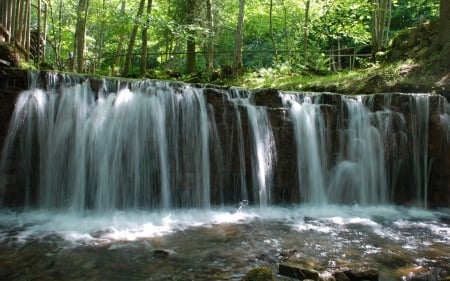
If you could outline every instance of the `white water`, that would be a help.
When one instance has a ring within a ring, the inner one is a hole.
[[[249,127],[249,133],[251,146],[250,148],[251,152],[252,182],[252,189],[255,194],[253,197],[259,203],[261,207],[268,206],[271,202],[272,171],[274,159],[276,158],[276,153],[274,139],[266,108],[260,106],[256,106],[252,104],[253,95],[243,96],[236,92],[229,96],[229,101],[233,104],[238,127],[239,155],[240,173],[242,196],[242,200],[247,200],[246,181],[245,152],[243,147],[243,143],[242,118],[238,106],[243,106],[246,110]]]
[[[300,103],[299,96],[291,95],[283,95],[283,103],[290,108],[289,112],[293,121],[296,145],[297,167],[297,171],[299,186],[299,190],[303,201],[315,205],[322,205],[328,202],[326,187],[328,175],[328,160],[326,156],[326,129],[322,114],[320,110],[320,105],[314,104],[309,97],[305,97],[304,101]]]
[[[333,169],[330,182],[330,189],[329,193],[331,199],[337,199],[341,202],[353,203],[365,205],[370,204],[382,204],[387,202],[387,189],[383,141],[378,128],[372,126],[370,113],[361,100],[349,98],[345,98],[344,101],[348,116],[348,124],[341,128],[339,143],[342,147],[338,156],[338,160],[337,164]]]
[[[394,226],[401,228],[422,228],[427,229],[443,241],[450,242],[450,226],[438,222],[441,213],[428,211],[421,209],[407,209],[384,205],[368,207],[331,205],[321,208],[309,205],[305,205],[292,208],[268,207],[262,208],[248,206],[239,210],[232,208],[224,208],[207,211],[196,209],[177,210],[156,212],[140,211],[115,211],[107,213],[87,212],[81,215],[70,212],[58,212],[42,210],[20,212],[4,211],[0,212],[0,220],[2,227],[0,234],[0,241],[8,237],[13,233],[18,241],[26,242],[32,239],[45,239],[47,235],[56,234],[75,246],[81,243],[110,243],[116,241],[134,241],[138,239],[159,237],[198,227],[210,227],[220,224],[248,224],[254,222],[281,222],[294,231],[311,231],[333,235],[340,235],[346,232],[347,225],[359,225],[368,226],[374,234],[394,240],[401,239],[406,243],[408,239],[402,232],[396,233],[390,229]],[[417,237],[418,241],[424,237]]]
[[[272,201],[274,172],[278,161],[274,134],[267,109],[253,104],[251,95],[228,95],[235,123],[229,125],[237,143],[220,139],[214,118],[201,90],[185,85],[173,87],[166,83],[144,81],[127,85],[118,85],[116,93],[105,88],[99,93],[92,93],[88,82],[56,90],[52,88],[46,91],[35,89],[24,92],[19,98],[3,152],[1,171],[7,170],[8,159],[18,156],[25,208],[20,211],[0,209],[0,245],[15,255],[14,250],[19,248],[32,254],[66,255],[61,249],[74,249],[73,254],[83,250],[85,246],[94,247],[102,257],[105,244],[109,252],[122,247],[126,253],[131,241],[165,246],[179,263],[190,268],[205,268],[197,263],[213,260],[224,253],[223,261],[210,266],[232,272],[241,269],[252,261],[275,264],[294,249],[304,260],[317,260],[317,264],[353,263],[361,258],[361,263],[384,266],[383,259],[396,255],[411,258],[403,266],[423,266],[448,263],[450,228],[448,224],[448,210],[408,209],[389,205],[402,162],[384,158],[386,149],[398,155],[408,141],[406,119],[416,122],[411,168],[418,206],[426,207],[428,173],[431,165],[427,156],[429,105],[426,96],[411,97],[410,117],[385,109],[372,114],[370,102],[364,97],[343,97],[337,122],[338,137],[330,148],[329,130],[320,105],[309,94],[303,97],[280,93],[293,126],[300,202],[287,208],[276,207]],[[211,166],[229,170],[227,161],[234,156],[238,165],[236,177],[239,186],[213,186]],[[224,197],[229,188],[234,192],[235,206],[219,207],[210,203],[219,192]],[[450,130],[448,103],[440,118],[448,138]],[[216,280],[241,280],[236,276]],[[239,155],[225,155],[223,151],[233,151]],[[170,272],[173,268],[167,269],[165,263],[160,270]],[[215,274],[207,272],[208,278],[216,278]],[[36,251],[35,242],[43,248]],[[430,255],[429,248],[439,254]],[[39,162],[38,170],[31,164]],[[42,270],[36,266],[37,275]]]
[[[12,122],[11,132],[4,148],[3,167],[7,165],[6,161],[12,143],[20,139],[21,172],[25,175],[30,175],[32,170],[33,157],[39,157],[39,190],[35,200],[38,207],[46,209],[59,208],[69,208],[78,213],[90,208],[102,212],[118,208],[159,208],[166,209],[179,206],[210,208],[209,157],[209,132],[207,110],[203,97],[198,90],[185,86],[182,95],[162,82],[135,85],[131,90],[124,88],[115,93],[100,96],[96,100],[90,89],[89,82],[70,87],[65,87],[60,94],[50,91],[46,93],[38,89],[27,91],[20,96]],[[36,187],[30,176],[25,176],[26,207],[33,205],[33,191]],[[184,193],[177,197],[175,195],[181,188]]]
[[[337,150],[338,154],[335,160],[328,155],[326,147],[329,143],[327,131],[331,128],[327,128],[320,109],[320,104],[313,103],[311,97],[301,97],[293,95],[284,95],[284,104],[288,107],[293,122],[296,144],[298,177],[300,193],[304,202],[315,205],[323,205],[329,203],[339,203],[369,205],[374,204],[383,204],[388,202],[383,139],[379,129],[373,126],[370,112],[361,100],[343,96],[343,115],[347,114],[347,121],[340,124]]]
[[[413,165],[416,187],[416,201],[421,203],[425,209],[427,207],[429,170],[428,149],[428,133],[429,111],[429,100],[426,95],[422,95],[410,100],[411,112],[411,120],[415,120],[412,123],[414,133],[412,137],[413,139],[413,156],[414,154]]]
[[[24,196],[24,206],[48,209],[69,209],[75,212],[90,210],[105,212],[117,209],[135,209],[211,208],[211,200],[217,205],[251,199],[262,207],[271,205],[277,156],[276,145],[267,109],[253,104],[253,93],[226,92],[235,124],[230,124],[229,133],[238,136],[218,135],[212,107],[206,103],[202,89],[180,84],[172,86],[165,82],[142,81],[118,86],[116,92],[109,91],[105,85],[99,93],[93,93],[88,82],[71,86],[59,85],[55,76],[50,76],[48,90],[33,89],[23,92],[19,98],[11,123],[10,133],[3,148],[2,171],[8,170],[8,159],[18,151],[20,182]],[[415,187],[414,200],[419,207],[427,207],[429,172],[432,165],[428,155],[429,95],[409,96],[409,117],[388,109],[371,112],[372,98],[363,96],[351,97],[341,96],[342,104],[336,118],[337,128],[331,128],[324,118],[322,106],[313,95],[298,95],[279,93],[291,119],[294,133],[299,202],[317,205],[344,204],[376,205],[392,202],[402,167],[409,165],[412,178],[409,183]],[[211,166],[218,173],[234,170],[235,180],[222,181],[219,175],[212,175]],[[405,146],[411,146],[411,163],[400,160]],[[448,113],[441,114],[442,125],[446,127]],[[221,183],[238,186],[234,193]],[[331,139],[331,130],[337,130],[337,138]],[[390,107],[390,96],[386,95],[385,106]],[[390,158],[385,160],[386,152]]]

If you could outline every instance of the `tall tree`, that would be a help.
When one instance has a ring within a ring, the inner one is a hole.
[[[144,24],[142,31],[142,40],[141,53],[140,72],[140,76],[144,76],[145,73],[147,68],[147,59],[148,39],[148,30],[150,23],[150,17],[152,6],[152,0],[148,0],[146,14],[146,21]]]
[[[140,19],[143,13],[144,8],[145,6],[146,0],[140,0],[140,3],[137,15],[129,42],[127,54],[123,71],[122,75],[124,76],[128,76],[129,69],[131,62],[132,55],[135,43],[138,30],[139,26],[139,22],[138,19]]]
[[[304,46],[303,44],[304,50],[304,64],[306,67],[307,63],[307,59],[308,45],[309,27],[309,22],[310,4],[310,0],[308,0],[306,1],[305,14],[304,33]]]
[[[273,29],[273,0],[270,0],[269,9],[269,29],[270,37],[272,44],[273,51],[275,59],[275,62],[278,63],[278,55],[275,41]]]
[[[86,32],[87,20],[89,5],[89,0],[79,0],[78,4],[77,13],[77,20],[75,32],[74,45],[74,55],[73,59],[76,65],[75,70],[78,72],[84,72],[85,69],[84,56],[86,44]]]
[[[372,20],[372,35],[373,53],[381,50],[385,48],[388,41],[388,35],[390,23],[392,4],[392,0],[373,0],[374,8]]]
[[[186,23],[188,27],[188,32],[186,48],[186,73],[194,73],[196,70],[196,42],[193,27],[196,15],[196,0],[186,0],[185,14],[186,16]]]
[[[112,73],[113,75],[117,75],[118,73],[120,61],[122,54],[123,47],[123,43],[125,35],[124,33],[121,33],[119,37],[117,48],[114,56],[114,60],[112,68]],[[126,1],[127,0],[122,0],[120,14],[121,18],[122,17],[125,15]]]
[[[210,78],[214,68],[214,23],[213,4],[213,0],[206,0],[206,12],[207,22],[208,32],[208,36],[206,44],[206,68],[208,76]]]
[[[450,0],[440,0],[440,10],[439,31],[439,42],[442,47],[450,43]]]
[[[244,68],[243,63],[242,53],[243,43],[244,19],[245,7],[245,0],[239,0],[239,7],[238,20],[235,37],[235,41],[234,58],[232,70],[235,77],[240,76],[243,72]]]

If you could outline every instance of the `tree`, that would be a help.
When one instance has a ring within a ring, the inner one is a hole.
[[[89,0],[79,0],[78,4],[77,15],[77,20],[75,32],[74,45],[74,55],[73,60],[76,66],[75,70],[80,73],[85,71],[84,55],[85,51],[86,43],[86,32],[87,20],[89,4]]]
[[[213,7],[212,0],[206,0],[206,12],[207,20],[208,36],[206,46],[206,68],[208,76],[210,78],[214,68],[214,20]]]
[[[307,59],[308,45],[309,25],[309,20],[310,4],[310,0],[307,0],[306,3],[305,14],[304,33],[304,64],[306,67],[307,63]]]
[[[194,73],[196,70],[196,43],[195,36],[193,28],[196,15],[196,0],[186,0],[185,14],[188,28],[188,34],[186,44],[186,73]]]
[[[140,0],[140,3],[137,15],[130,39],[126,58],[124,67],[122,75],[127,77],[129,70],[129,69],[131,62],[132,55],[138,30],[139,26],[139,22],[138,19],[142,16],[145,5],[145,0]]]
[[[450,19],[449,14],[450,16],[450,1],[448,0],[440,0],[440,10],[439,31],[439,42],[442,47],[450,43]]]
[[[373,0],[374,8],[372,21],[372,35],[373,53],[384,49],[388,41],[388,36],[391,16],[392,0]]]
[[[243,44],[244,16],[245,2],[245,1],[246,0],[239,0],[239,7],[238,20],[235,38],[235,43],[234,56],[233,67],[232,71],[234,77],[240,76],[243,72],[244,67],[243,64],[242,52]]]
[[[269,21],[270,37],[272,44],[273,51],[275,59],[275,62],[278,63],[278,57],[276,45],[274,36],[273,27],[273,0],[270,0],[269,17]]]
[[[117,75],[118,74],[117,71],[119,70],[119,66],[121,55],[122,57],[123,43],[125,35],[126,34],[122,33],[119,35],[119,39],[117,45],[116,51],[113,59],[112,72],[113,75]],[[122,17],[125,15],[126,1],[127,0],[122,0],[120,12],[119,16]]]
[[[142,38],[141,55],[140,70],[140,74],[142,77],[146,73],[147,65],[147,59],[148,39],[148,28],[150,24],[150,17],[152,6],[152,0],[148,0],[146,13],[147,19],[142,30]]]
[[[194,73],[196,68],[195,61],[195,52],[196,44],[194,34],[194,30],[192,30],[192,28],[194,24],[196,13],[195,4],[196,0],[188,0],[186,1],[187,5],[186,9],[187,13],[187,23],[189,28],[188,33],[188,35],[186,43],[186,73]],[[191,9],[190,12],[189,11],[188,13],[189,9]]]

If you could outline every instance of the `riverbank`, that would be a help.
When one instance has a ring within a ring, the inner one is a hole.
[[[437,22],[427,22],[415,27],[407,29],[397,35],[392,41],[386,52],[377,54],[374,62],[368,62],[366,68],[352,71],[345,71],[323,75],[308,75],[277,70],[266,70],[249,74],[240,79],[229,83],[247,88],[274,88],[282,90],[308,91],[319,92],[331,92],[345,94],[369,94],[393,92],[414,93],[435,93],[450,97],[450,42],[444,46],[439,46],[437,42]]]

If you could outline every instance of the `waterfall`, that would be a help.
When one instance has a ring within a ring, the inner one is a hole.
[[[303,201],[315,205],[331,203],[344,203],[351,204],[355,203],[365,205],[387,203],[387,189],[383,139],[378,128],[372,126],[372,116],[360,97],[358,99],[342,96],[342,111],[339,116],[340,127],[338,131],[338,140],[337,145],[334,149],[337,155],[335,159],[327,154],[326,145],[330,142],[320,104],[313,103],[313,96],[284,95],[284,104],[288,107],[293,122],[296,144],[297,172],[300,194]]]
[[[126,86],[113,93],[94,95],[88,82],[67,87],[63,86],[60,93],[50,90],[46,92],[38,89],[32,89],[21,94],[15,112],[3,159],[7,159],[10,143],[19,142],[21,165],[26,197],[25,205],[43,208],[70,208],[77,213],[87,209],[106,211],[116,208],[156,208],[193,207],[210,208],[209,157],[209,132],[207,108],[200,90],[185,85],[179,90],[163,82],[151,82],[147,81]],[[33,166],[39,158],[39,176],[34,176]]]
[[[428,189],[429,170],[428,149],[429,118],[429,98],[425,95],[420,95],[410,99],[410,114],[412,130],[413,131],[412,138],[413,164],[412,175],[414,179],[414,183],[416,187],[415,194],[417,203],[426,208],[427,207]]]
[[[254,186],[253,190],[258,192],[257,196],[260,206],[266,206],[270,203],[271,191],[272,169],[274,154],[274,139],[272,134],[271,127],[265,108],[252,106],[247,105],[247,111],[250,125],[251,125],[252,150],[253,179],[258,179],[254,181]]]
[[[133,209],[167,210],[181,208],[206,208],[243,202],[264,208],[273,204],[309,204],[315,206],[334,204],[378,205],[409,201],[426,208],[429,196],[429,180],[436,151],[430,156],[430,129],[432,96],[393,94],[366,96],[350,96],[326,94],[274,92],[269,98],[262,93],[234,88],[205,88],[187,84],[145,80],[136,82],[102,81],[95,92],[89,80],[77,80],[70,76],[47,74],[48,85],[39,85],[37,77],[32,77],[30,89],[20,93],[11,121],[9,132],[4,144],[0,169],[3,174],[13,173],[17,176],[13,187],[0,186],[3,197],[19,206],[48,209],[66,209],[80,214],[88,210],[107,212],[116,209]],[[447,102],[441,98],[441,111],[435,114],[442,125],[443,139],[450,140],[450,110]]]
[[[273,161],[275,158],[276,152],[273,134],[266,108],[259,106],[255,106],[252,102],[253,97],[251,93],[244,96],[235,91],[229,99],[235,106],[236,119],[238,120],[238,138],[240,142],[244,142],[243,138],[241,114],[237,106],[243,106],[246,110],[249,127],[249,137],[251,145],[250,149],[251,151],[252,183],[253,181],[252,189],[254,193],[253,198],[258,202],[260,206],[267,206],[271,201],[271,193]],[[239,161],[241,168],[240,174],[242,186],[242,200],[248,200],[247,196],[245,182],[246,167],[245,162],[245,152],[241,144],[239,147]]]
[[[284,105],[290,108],[289,112],[293,121],[295,137],[297,164],[297,173],[299,185],[299,191],[303,202],[306,202],[315,205],[327,203],[326,185],[327,175],[327,161],[325,149],[326,141],[326,129],[319,105],[313,103],[311,97],[305,97],[302,103],[301,96],[295,95],[283,95],[283,101]]]
[[[343,102],[346,113],[342,113],[343,115],[348,114],[347,119],[340,129],[339,138],[340,149],[336,166],[333,169],[330,184],[329,196],[338,202],[355,203],[364,205],[386,203],[387,199],[387,190],[383,140],[381,135],[379,129],[373,126],[370,113],[363,103],[361,97],[357,99],[344,97]]]

